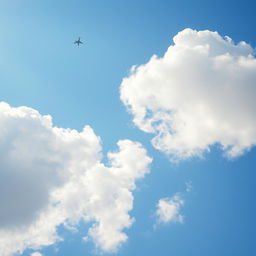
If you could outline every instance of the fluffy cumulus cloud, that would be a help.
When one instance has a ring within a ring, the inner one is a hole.
[[[101,145],[100,140],[89,126],[85,126],[82,132],[74,130],[54,127],[50,116],[43,116],[33,109],[26,107],[14,108],[3,102],[0,105],[0,201],[1,205],[0,212],[0,256],[10,256],[16,253],[21,253],[28,248],[36,250],[62,240],[57,231],[59,224],[74,228],[81,220],[93,223],[86,235],[93,240],[99,249],[109,252],[115,251],[128,238],[123,229],[132,226],[133,220],[129,213],[133,206],[133,197],[132,192],[135,188],[137,179],[141,178],[149,171],[148,167],[151,161],[143,147],[138,143],[127,140],[118,141],[118,151],[108,154],[109,163],[105,166],[101,161]],[[40,255],[37,251],[34,255]]]
[[[160,223],[171,223],[176,222],[183,223],[183,221],[184,217],[180,214],[180,209],[181,207],[184,203],[184,201],[179,194],[177,194],[170,198],[163,198],[158,201],[157,206],[156,212],[157,220]]]
[[[136,126],[146,132],[156,134],[152,140],[154,147],[168,154],[172,160],[180,160],[201,155],[206,151],[210,151],[210,146],[216,144],[220,145],[226,156],[231,157],[239,156],[256,144],[256,60],[254,56],[254,50],[249,44],[242,42],[235,44],[230,37],[222,37],[216,32],[186,29],[178,33],[173,39],[174,44],[169,47],[164,56],[159,58],[154,55],[147,64],[131,68],[131,74],[123,80],[120,89],[120,97],[133,116],[133,120]]]

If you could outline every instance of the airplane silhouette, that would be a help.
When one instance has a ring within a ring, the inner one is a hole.
[[[78,40],[77,40],[73,43],[76,44],[79,46],[80,44],[84,44],[83,43],[80,39],[80,38],[79,36]]]

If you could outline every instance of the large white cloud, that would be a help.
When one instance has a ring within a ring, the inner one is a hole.
[[[101,149],[100,138],[96,136],[91,128],[87,125],[81,133],[75,130],[58,128],[53,126],[50,116],[42,116],[36,110],[26,107],[14,108],[3,102],[0,105],[0,236],[0,256],[10,256],[16,253],[22,253],[25,249],[30,248],[37,250],[44,246],[52,244],[62,239],[57,232],[57,227],[62,224],[74,228],[81,220],[93,223],[87,234],[95,243],[99,249],[110,252],[117,250],[121,243],[127,240],[127,236],[124,232],[124,228],[129,228],[134,220],[128,215],[133,206],[133,198],[132,191],[135,187],[136,180],[143,177],[149,170],[148,166],[152,160],[147,156],[145,149],[138,143],[127,140],[118,141],[119,151],[108,154],[109,162],[107,166],[101,163]]]
[[[224,151],[226,156],[231,157],[239,156],[256,144],[256,61],[253,48],[244,42],[236,44],[228,37],[222,37],[216,32],[185,29],[177,34],[173,39],[174,44],[169,47],[163,57],[153,56],[147,64],[131,68],[131,74],[123,80],[120,89],[120,97],[134,117],[133,121],[137,127],[146,132],[156,134],[151,143],[158,149],[168,154],[172,160],[179,160],[202,155],[203,152],[210,150],[210,146],[219,143]]]

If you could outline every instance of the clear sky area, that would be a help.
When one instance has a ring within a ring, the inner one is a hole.
[[[150,256],[217,256],[256,256],[256,185],[256,147],[256,62],[255,55],[256,39],[255,0],[237,1],[161,0],[101,1],[0,0],[0,7],[0,185],[0,256],[83,256],[87,255]],[[83,43],[79,45],[73,43],[80,38]]]

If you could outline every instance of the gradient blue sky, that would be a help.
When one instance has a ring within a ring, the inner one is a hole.
[[[232,160],[226,160],[216,146],[202,159],[189,160],[176,164],[170,163],[166,156],[152,147],[150,143],[151,135],[146,134],[135,128],[128,113],[119,98],[119,86],[123,77],[127,76],[131,65],[146,63],[153,54],[161,56],[172,42],[173,36],[183,29],[188,27],[193,29],[218,31],[222,35],[228,35],[236,42],[243,40],[255,47],[256,43],[255,26],[255,11],[256,5],[254,1],[161,1],[112,1],[49,1],[16,0],[10,1],[1,0],[0,5],[0,29],[1,33],[0,50],[0,92],[1,100],[15,106],[25,105],[37,109],[41,114],[52,114],[54,125],[81,130],[84,125],[89,124],[102,139],[103,153],[116,148],[115,144],[120,139],[129,139],[141,142],[154,160],[151,167],[151,173],[138,183],[138,188],[135,192],[134,207],[131,214],[137,220],[127,232],[129,239],[116,254],[121,256],[132,255],[171,255],[175,256],[198,255],[217,256],[215,255],[249,256],[256,255],[256,223],[255,148],[239,158]],[[171,196],[177,192],[184,193],[185,204],[181,212],[186,217],[183,224],[160,225],[154,228],[155,222],[154,214],[156,202],[161,198]],[[65,241],[40,250],[46,256],[95,255],[93,244],[81,242],[82,232],[73,233],[60,227],[60,232],[65,237]],[[79,35],[85,43],[79,48],[72,43]],[[185,183],[191,181],[194,189],[189,193],[185,193],[186,189]],[[80,230],[87,229],[86,224],[81,224]],[[21,255],[31,255],[29,250]]]

